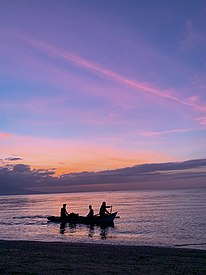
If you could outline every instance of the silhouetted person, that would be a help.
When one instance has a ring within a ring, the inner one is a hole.
[[[99,213],[102,218],[104,216],[110,214],[107,210],[107,208],[111,208],[111,206],[107,206],[106,203],[107,202],[102,202],[102,205],[101,205]]]
[[[60,215],[61,219],[64,219],[69,215],[66,209],[66,204],[63,204],[63,207],[61,208]]]
[[[92,218],[94,216],[94,212],[92,208],[92,205],[89,205],[89,212],[87,216],[87,217]]]

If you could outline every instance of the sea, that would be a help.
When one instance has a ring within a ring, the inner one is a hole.
[[[90,243],[121,245],[179,247],[201,249],[206,250],[206,189],[189,189],[158,191],[125,191],[103,192],[77,193],[51,194],[20,195],[0,196],[0,240],[22,240],[51,242],[67,242]],[[86,216],[89,210],[87,206],[92,205],[96,215],[103,200],[106,201],[107,205],[112,205],[112,212],[118,211],[117,217],[114,222],[114,225],[106,227],[76,224],[67,224],[62,228],[60,224],[47,221],[47,216],[58,216],[63,203],[66,203],[68,212],[78,213]]]

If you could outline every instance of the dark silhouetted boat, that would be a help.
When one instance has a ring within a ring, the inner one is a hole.
[[[97,224],[95,225],[113,224],[113,222],[117,214],[117,212],[113,212],[115,213],[112,213],[103,217],[97,215],[97,216],[90,217],[84,216],[79,216],[78,214],[72,213],[70,214],[64,219],[58,216],[51,216],[47,217],[48,221],[50,222],[54,222],[58,223],[60,222],[78,224]]]

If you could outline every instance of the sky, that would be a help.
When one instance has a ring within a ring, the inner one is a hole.
[[[184,186],[187,180],[189,187],[205,186],[204,181],[206,177],[206,50],[206,2],[202,0],[160,0],[156,1],[108,0],[101,1],[91,0],[30,0],[0,0],[0,183],[5,192],[18,193],[26,188],[39,191],[45,183],[45,192],[54,191],[108,189],[108,184],[112,184],[110,189],[135,188],[137,183],[149,182],[148,173],[163,173],[165,178],[165,164],[172,182],[169,186]],[[75,189],[76,183],[68,184],[68,178],[76,176],[80,185],[85,179],[85,174],[88,179],[86,184]],[[114,180],[111,173],[124,174],[121,187]],[[144,172],[145,178],[138,169],[152,164],[152,171]],[[128,179],[130,167],[135,174],[131,186]],[[161,185],[153,179],[148,186],[159,189]],[[93,175],[101,175],[101,180],[93,181]],[[188,161],[194,165],[184,170],[184,166]],[[20,179],[24,175],[25,186],[21,186]],[[171,168],[170,163],[176,167],[178,162],[178,169]],[[92,188],[88,187],[89,181],[93,182]],[[181,173],[181,179],[174,178]]]

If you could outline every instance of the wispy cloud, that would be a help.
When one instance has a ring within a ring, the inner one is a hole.
[[[105,68],[98,64],[74,54],[54,47],[43,42],[37,41],[28,41],[32,45],[42,50],[47,54],[55,58],[60,58],[67,62],[72,63],[80,67],[88,70],[92,72],[119,83],[127,87],[134,89],[139,92],[144,92],[155,95],[159,97],[174,101],[180,104],[191,107],[200,112],[206,112],[206,104],[202,104],[197,98],[191,97],[187,99],[183,99],[179,98],[173,94],[175,90],[169,89],[164,89],[162,90],[155,87],[150,84],[127,78],[111,70]]]
[[[170,134],[177,133],[182,133],[194,131],[194,129],[189,129],[189,128],[187,129],[174,129],[163,131],[151,131],[139,133],[142,135],[145,136],[157,136]]]
[[[8,34],[16,37],[22,40],[26,43],[37,49],[42,51],[49,57],[56,59],[60,59],[64,61],[74,65],[98,75],[106,79],[114,81],[122,85],[126,88],[132,89],[139,93],[140,92],[148,94],[154,95],[161,98],[166,99],[191,108],[198,112],[206,113],[206,104],[199,98],[195,95],[188,98],[181,98],[178,96],[180,92],[170,87],[168,88],[159,88],[150,83],[142,82],[135,79],[132,79],[118,73],[88,59],[81,57],[81,56],[54,46],[42,41],[36,40],[35,41],[32,37],[28,37],[20,33],[16,32],[9,31]],[[63,74],[65,75],[64,79],[68,81],[68,74],[66,77],[66,71],[61,68]],[[5,33],[6,31],[0,29],[1,32]],[[125,104],[123,104],[121,99],[121,104],[125,105],[125,108],[127,108]],[[188,27],[192,24],[188,23]],[[59,76],[61,73],[58,72]]]
[[[13,162],[14,161],[18,161],[23,159],[19,157],[9,157],[4,160],[8,161],[12,161]]]
[[[198,118],[195,119],[199,122],[198,123],[204,126],[206,126],[206,117],[200,117]]]

